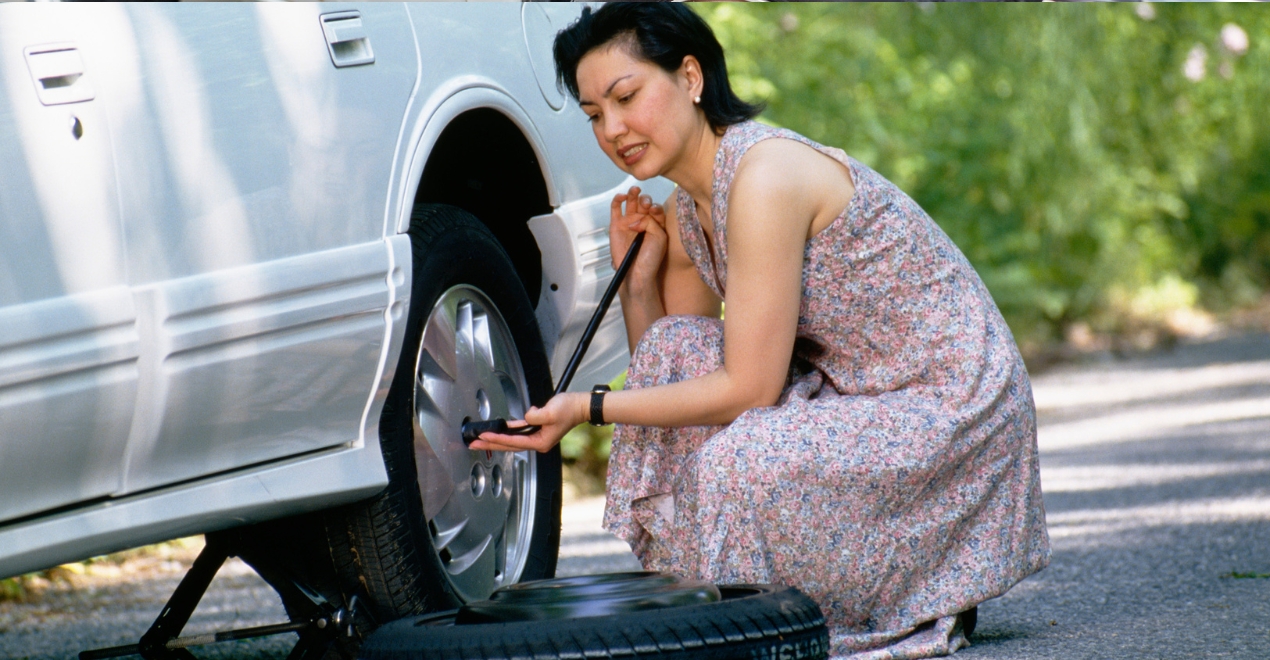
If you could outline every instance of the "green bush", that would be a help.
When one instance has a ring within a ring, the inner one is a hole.
[[[1219,311],[1255,301],[1270,285],[1270,55],[1270,8],[1254,5],[1095,5],[852,3],[756,4],[695,5],[726,47],[733,84],[742,96],[769,104],[760,120],[791,128],[825,144],[840,147],[893,181],[918,201],[961,248],[987,284],[1026,355],[1036,358],[1078,325],[1111,337],[1147,326],[1165,326],[1171,312],[1192,308]],[[582,426],[561,442],[571,476],[590,492],[603,485],[612,430]],[[1247,37],[1247,49],[1228,37],[1240,31]]]
[[[1078,321],[1107,334],[1159,320],[1170,310],[1195,306],[1217,311],[1252,301],[1270,284],[1270,120],[1270,12],[1259,6],[928,4],[812,4],[715,5],[701,9],[727,50],[734,83],[741,95],[769,103],[762,120],[799,131],[822,143],[842,147],[911,194],[956,242],[979,271],[1021,343],[1034,347],[1059,338],[1065,329]]]

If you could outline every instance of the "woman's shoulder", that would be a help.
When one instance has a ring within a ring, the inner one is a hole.
[[[733,175],[743,164],[746,169],[761,168],[765,174],[778,176],[782,178],[791,177],[796,178],[808,168],[814,168],[824,163],[820,155],[827,156],[852,170],[855,164],[843,150],[824,146],[790,129],[767,125],[751,120],[730,127],[724,138],[722,148],[726,153],[724,159],[724,168],[732,170]]]
[[[733,184],[746,188],[756,188],[766,193],[773,193],[780,190],[790,190],[805,194],[809,186],[814,189],[844,187],[851,191],[855,188],[853,164],[844,152],[824,147],[790,130],[765,126],[753,132],[762,136],[753,142],[737,158],[735,167],[731,174]]]
[[[734,182],[765,187],[775,187],[796,186],[819,164],[817,161],[823,160],[812,147],[800,142],[780,139],[772,139],[756,143],[739,158],[734,173]]]

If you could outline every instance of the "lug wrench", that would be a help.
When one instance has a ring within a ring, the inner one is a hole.
[[[591,318],[552,396],[561,394],[567,389],[598,328],[640,248],[645,236],[644,232],[640,232],[634,239],[601,299],[599,306]],[[541,427],[537,426],[509,427],[506,420],[501,417],[489,420],[464,422],[461,427],[461,433],[465,445],[469,445],[483,433],[488,432],[511,435],[531,435],[539,431]]]

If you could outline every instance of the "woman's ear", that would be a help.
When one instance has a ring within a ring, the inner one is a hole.
[[[699,62],[695,56],[691,55],[686,55],[681,63],[677,75],[684,86],[690,97],[695,98],[700,96],[704,88],[703,73]]]

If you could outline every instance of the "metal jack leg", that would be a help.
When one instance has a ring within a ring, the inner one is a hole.
[[[147,660],[197,660],[187,648],[212,643],[267,636],[294,632],[300,636],[287,660],[319,660],[334,646],[352,641],[355,634],[352,612],[332,606],[326,599],[268,561],[248,561],[264,579],[281,592],[288,602],[302,604],[298,612],[293,612],[289,623],[271,625],[185,637],[179,637],[217,572],[229,557],[242,554],[240,538],[232,532],[207,535],[207,544],[165,605],[157,619],[136,644],[85,651],[79,654],[80,660],[92,660],[137,655]],[[355,597],[349,609],[357,607]]]

